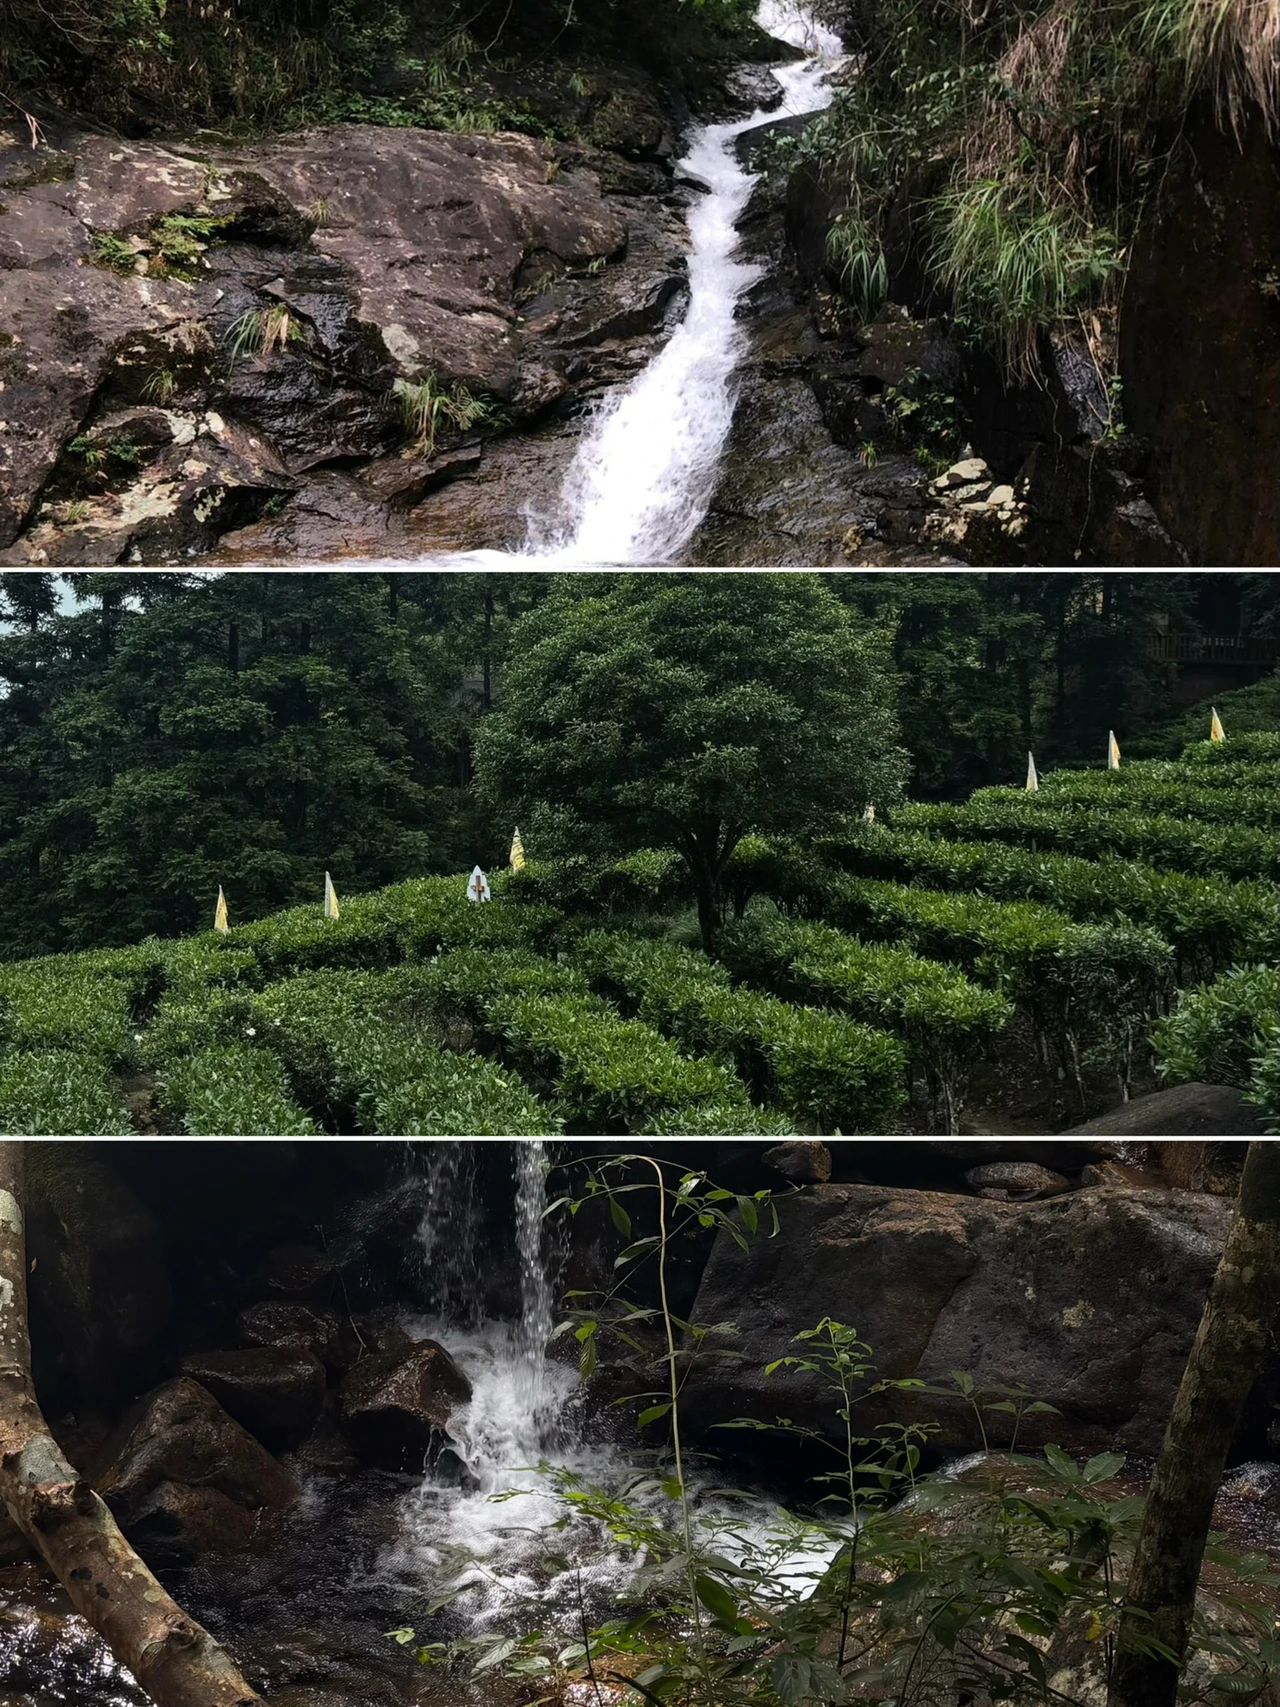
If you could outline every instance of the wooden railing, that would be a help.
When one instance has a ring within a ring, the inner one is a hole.
[[[1240,636],[1174,632],[1150,636],[1147,647],[1148,654],[1159,661],[1192,664],[1210,664],[1252,666],[1274,663],[1280,652],[1280,643],[1273,639]]]

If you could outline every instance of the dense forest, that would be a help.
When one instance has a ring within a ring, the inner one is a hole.
[[[11,957],[184,931],[203,921],[211,895],[232,876],[241,920],[309,897],[319,867],[344,888],[369,889],[402,878],[502,862],[511,826],[479,800],[471,780],[473,744],[524,644],[521,617],[551,599],[559,613],[596,594],[591,577],[526,574],[203,574],[175,571],[4,574],[0,670],[0,942]],[[1047,764],[1095,762],[1110,727],[1158,752],[1160,722],[1177,712],[1176,666],[1152,652],[1170,622],[1192,635],[1203,585],[1196,576],[1028,574],[977,576],[913,575],[821,577],[882,660],[887,742],[900,738],[910,757],[908,793],[955,799],[977,785],[1020,780],[1029,747]],[[1244,577],[1242,625],[1256,637],[1275,631],[1277,593],[1270,576]],[[690,576],[680,583],[694,620],[716,602],[713,584]],[[538,853],[563,852],[564,826],[525,826]],[[630,621],[640,643],[642,597]]]

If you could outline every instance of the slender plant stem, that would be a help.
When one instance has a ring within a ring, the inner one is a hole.
[[[696,1653],[708,1700],[712,1700],[704,1630],[696,1583],[690,1505],[684,1472],[679,1410],[679,1384],[677,1375],[674,1330],[668,1296],[666,1267],[668,1243],[666,1208],[666,1187],[659,1165],[650,1158],[657,1179],[659,1230],[658,1280],[667,1351],[672,1444],[680,1500],[686,1569],[689,1585],[691,1610],[694,1623]]]

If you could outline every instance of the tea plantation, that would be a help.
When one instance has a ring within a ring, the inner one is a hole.
[[[0,966],[0,1127],[6,1135],[128,1135],[138,1130],[211,1135],[765,1134],[954,1131],[976,1083],[1014,1082],[1027,1063],[1081,1095],[1119,1101],[1130,1084],[1201,1079],[1243,1087],[1280,1123],[1280,732],[1190,746],[1181,760],[1127,763],[1118,772],[1056,772],[1036,793],[985,788],[961,806],[914,805],[808,845],[752,839],[737,851],[730,876],[731,913],[714,960],[685,944],[683,871],[674,854],[642,853],[601,870],[584,862],[536,863],[495,880],[491,905],[468,905],[465,877],[416,880],[344,901],[339,920],[303,907],[222,933]]]

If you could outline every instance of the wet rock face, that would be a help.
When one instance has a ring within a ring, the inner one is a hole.
[[[797,1184],[825,1184],[831,1179],[833,1163],[831,1152],[826,1145],[817,1140],[796,1140],[784,1143],[767,1150],[761,1159],[766,1166]]]
[[[1006,1163],[991,1163],[971,1170],[965,1176],[967,1184],[981,1196],[997,1200],[1031,1200],[1059,1195],[1071,1189],[1071,1183],[1066,1177],[1036,1163]]]
[[[204,1386],[243,1427],[266,1442],[281,1443],[295,1438],[314,1421],[323,1402],[326,1382],[324,1366],[309,1350],[263,1347],[238,1350],[195,1353],[182,1358],[182,1371]]]
[[[444,1348],[433,1341],[423,1341],[407,1354],[399,1351],[376,1352],[357,1363],[344,1380],[341,1391],[341,1411],[347,1431],[366,1463],[390,1470],[420,1470],[431,1451],[438,1446],[452,1409],[470,1400],[471,1385]]]
[[[418,452],[414,474],[392,492],[351,487],[353,509],[383,523],[432,489],[473,470],[479,454],[459,462],[452,445],[556,410],[643,363],[681,296],[685,268],[680,205],[628,181],[616,197],[602,194],[600,177],[615,157],[583,146],[556,146],[518,134],[470,136],[356,125],[328,127],[265,146],[199,151],[69,132],[37,156],[0,135],[0,559],[11,563],[157,561],[206,552],[220,536],[284,512],[318,472],[399,456],[415,437],[393,388],[398,384],[481,401],[481,417],[438,419],[438,454]]]
[[[1020,1439],[1028,1447],[1052,1441],[1078,1453],[1112,1449],[1155,1455],[1230,1220],[1232,1206],[1222,1199],[1184,1193],[1098,1188],[1026,1204],[859,1185],[819,1185],[780,1203],[781,1235],[741,1252],[728,1241],[717,1241],[692,1314],[696,1321],[736,1321],[741,1332],[713,1369],[696,1372],[687,1388],[692,1415],[701,1428],[739,1416],[773,1417],[781,1400],[762,1368],[788,1350],[791,1338],[826,1315],[855,1326],[872,1349],[878,1374],[949,1383],[951,1370],[968,1371],[980,1387],[1022,1385],[1061,1414],[1025,1418]],[[862,1421],[929,1419],[941,1424],[931,1446],[944,1453],[977,1450],[983,1442],[966,1404],[903,1392],[858,1407]],[[806,1378],[788,1379],[786,1410],[798,1423],[837,1430],[832,1398]],[[987,1417],[994,1443],[1000,1441],[1000,1419]]]
[[[92,1394],[99,1405],[130,1394],[163,1371],[163,1338],[174,1309],[160,1223],[108,1161],[101,1146],[69,1144],[36,1146],[32,1153],[28,1240],[33,1269],[28,1281],[37,1382],[48,1401],[65,1382],[78,1407],[82,1394]]]
[[[1271,565],[1280,560],[1280,488],[1274,475],[1280,447],[1280,154],[1254,119],[1241,143],[1220,131],[1203,110],[1186,125],[1162,167],[1159,187],[1135,242],[1120,330],[1125,413],[1131,429],[1151,446],[1150,492],[1162,521],[1196,565]]]
[[[310,1354],[330,1370],[345,1371],[359,1354],[359,1343],[352,1327],[334,1312],[300,1302],[281,1300],[268,1300],[248,1307],[240,1313],[237,1324],[240,1339],[247,1348],[263,1347]]]
[[[205,1552],[238,1551],[253,1544],[263,1515],[285,1510],[295,1502],[299,1490],[291,1474],[196,1381],[185,1376],[163,1385],[140,1403],[107,1450],[105,1464],[93,1480],[129,1536],[152,1561],[185,1562]]]
[[[932,490],[914,522],[934,551],[970,563],[1008,565],[1081,561],[1103,564],[1164,566],[1186,560],[1167,515],[1157,515],[1146,490],[1147,447],[1135,437],[1108,433],[1113,404],[1094,360],[1076,339],[1056,335],[1043,339],[1035,378],[1013,381],[992,358],[963,344],[922,272],[909,219],[893,218],[887,243],[893,299],[873,322],[855,325],[846,311],[831,316],[831,344],[819,387],[826,419],[840,445],[870,445],[885,460],[917,434],[930,455],[955,454],[965,443],[987,465],[985,490],[949,496],[946,488]],[[828,232],[846,205],[844,187],[807,163],[790,175],[785,196],[786,229],[801,275],[839,308],[840,273],[827,248]]]

